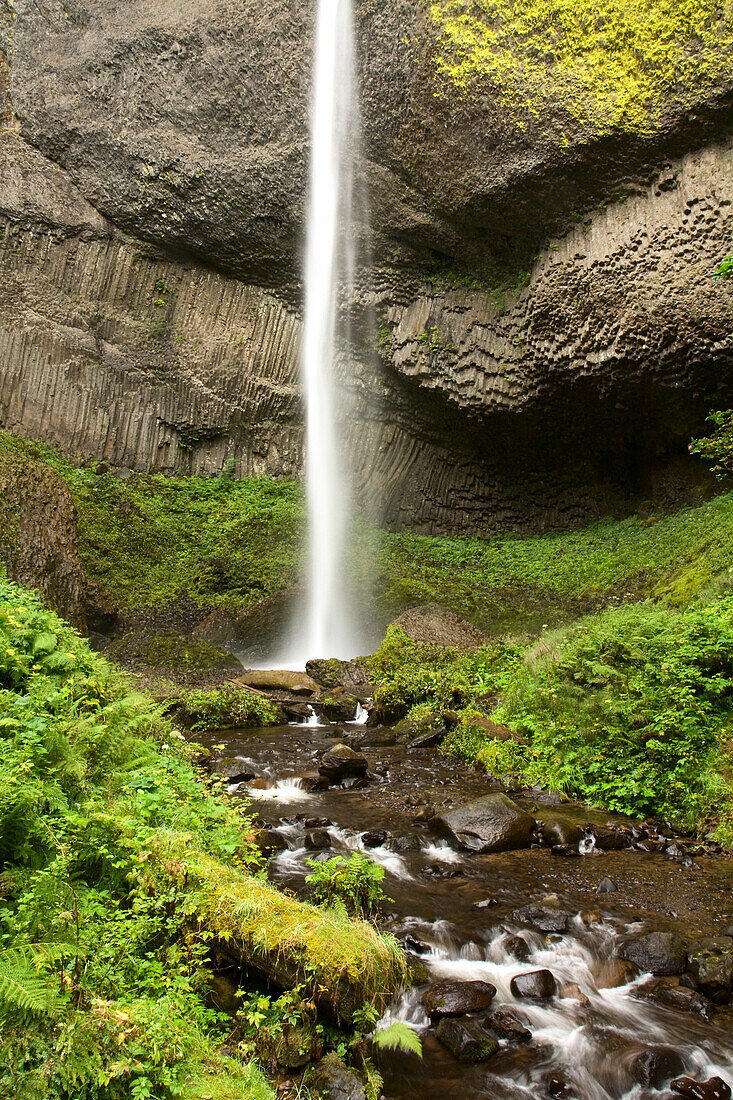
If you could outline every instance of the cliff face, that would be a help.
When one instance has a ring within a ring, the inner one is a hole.
[[[629,491],[645,494],[685,477],[674,463],[709,409],[733,403],[731,289],[709,275],[730,248],[733,175],[729,128],[733,79],[723,61],[731,27],[702,0],[667,52],[668,72],[646,43],[631,41],[630,53],[589,26],[582,42],[595,77],[582,80],[559,48],[550,59],[546,21],[536,20],[512,46],[490,27],[455,23],[466,15],[455,3],[358,3],[364,133],[361,173],[369,186],[374,266],[350,312],[358,366],[344,378],[347,437],[364,495],[384,504],[387,522],[430,530],[571,525],[618,506]],[[17,1],[12,25],[10,99],[0,149],[0,425],[124,467],[213,473],[234,460],[239,473],[293,474],[302,466],[302,415],[297,376],[312,3],[306,2],[97,0],[96,4]],[[606,0],[620,25],[632,0]],[[640,58],[636,82],[625,80],[634,58]],[[625,101],[612,90],[637,88]],[[507,34],[516,30],[501,8]]]

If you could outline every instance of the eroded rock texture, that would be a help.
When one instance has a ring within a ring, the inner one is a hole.
[[[536,529],[576,524],[650,495],[679,502],[695,479],[685,445],[711,408],[733,404],[731,285],[709,278],[732,240],[731,74],[670,91],[661,110],[642,131],[594,130],[556,96],[524,124],[488,86],[462,93],[436,76],[437,31],[422,0],[357,3],[364,124],[362,175],[369,185],[374,263],[349,311],[356,362],[343,377],[345,438],[363,498],[380,506],[387,523],[424,530]],[[13,41],[10,103],[0,113],[0,425],[121,467],[212,473],[235,461],[238,474],[298,475],[302,464],[302,409],[298,385],[303,217],[307,172],[307,110],[313,2],[97,0],[96,4],[16,1],[14,23],[0,2]],[[6,83],[0,63],[0,103]]]

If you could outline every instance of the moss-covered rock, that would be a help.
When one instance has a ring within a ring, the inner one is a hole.
[[[112,641],[106,651],[107,657],[132,670],[150,669],[183,673],[214,670],[235,674],[242,671],[240,662],[230,654],[201,639],[171,631],[157,635],[129,633]]]

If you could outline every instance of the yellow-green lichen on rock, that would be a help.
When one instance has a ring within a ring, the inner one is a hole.
[[[733,5],[730,0],[434,0],[429,10],[439,32],[439,48],[435,59],[438,74],[466,93],[493,86],[519,127],[523,129],[531,117],[559,108],[596,135],[618,129],[643,134],[655,130],[668,97],[680,102],[699,100],[728,72],[733,48]]]

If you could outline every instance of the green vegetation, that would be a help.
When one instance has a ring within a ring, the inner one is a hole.
[[[733,254],[732,254],[725,257],[711,274],[713,278],[720,280],[727,279],[733,276]]]
[[[657,127],[668,96],[686,102],[706,94],[728,70],[733,40],[733,12],[717,0],[481,0],[435,0],[428,6],[439,33],[436,71],[464,92],[475,93],[487,85],[498,91],[502,102],[522,129],[535,117],[558,107],[593,133],[606,133],[616,129],[645,134]]]
[[[168,700],[167,709],[176,722],[193,731],[236,729],[274,725],[284,721],[280,709],[264,695],[244,688],[225,687],[219,688],[182,691]]]
[[[114,640],[107,649],[107,657],[131,669],[173,669],[185,671],[194,671],[200,669],[220,669],[234,673],[241,672],[241,664],[229,653],[199,638],[174,632],[168,632],[158,635],[148,635],[126,634]]]
[[[18,587],[0,579],[0,863],[3,867],[0,895],[0,1094],[23,1100],[170,1100],[174,1097],[267,1098],[273,1096],[257,1067],[240,1059],[252,1052],[245,1044],[234,1058],[219,1052],[231,1031],[230,1021],[205,1005],[210,946],[226,943],[258,965],[347,1020],[366,1002],[382,1006],[406,973],[397,943],[341,912],[321,909],[282,895],[252,873],[257,863],[249,821],[231,802],[209,790],[190,764],[191,750],[148,697],[137,692],[69,626]]]
[[[0,433],[0,458],[45,462],[64,477],[78,512],[78,539],[81,561],[90,578],[102,583],[115,605],[121,608],[140,608],[163,604],[184,594],[206,606],[240,610],[292,583],[297,578],[304,513],[301,490],[294,482],[265,479],[234,480],[229,473],[213,478],[133,474],[124,480],[100,467],[71,462],[49,447]]]
[[[525,537],[500,535],[491,539],[420,536],[408,532],[384,535],[381,545],[380,599],[387,614],[414,604],[437,602],[451,607],[491,634],[528,630],[533,632],[592,610],[611,596],[626,600],[651,596],[679,606],[693,598],[729,587],[733,536],[733,493],[670,515],[604,521],[576,531]]]
[[[528,784],[538,782],[597,805],[632,814],[663,815],[699,827],[713,814],[720,815],[721,836],[733,835],[733,596],[682,611],[647,602],[611,608],[544,635],[536,644],[483,646],[469,653],[414,643],[394,625],[368,665],[377,683],[376,699],[383,707],[417,720],[452,710],[454,724],[442,748],[479,762],[493,775],[521,775]],[[495,723],[502,723],[516,735],[503,741],[486,730],[485,714]]]
[[[313,869],[306,879],[313,901],[329,906],[342,905],[353,915],[360,917],[371,917],[386,899],[381,887],[386,871],[362,852],[355,851],[348,860],[340,855],[323,861],[309,860],[308,864]]]
[[[707,419],[716,426],[716,430],[708,437],[691,440],[689,449],[691,453],[696,454],[711,464],[711,470],[718,478],[722,479],[733,476],[733,410],[713,412]]]

